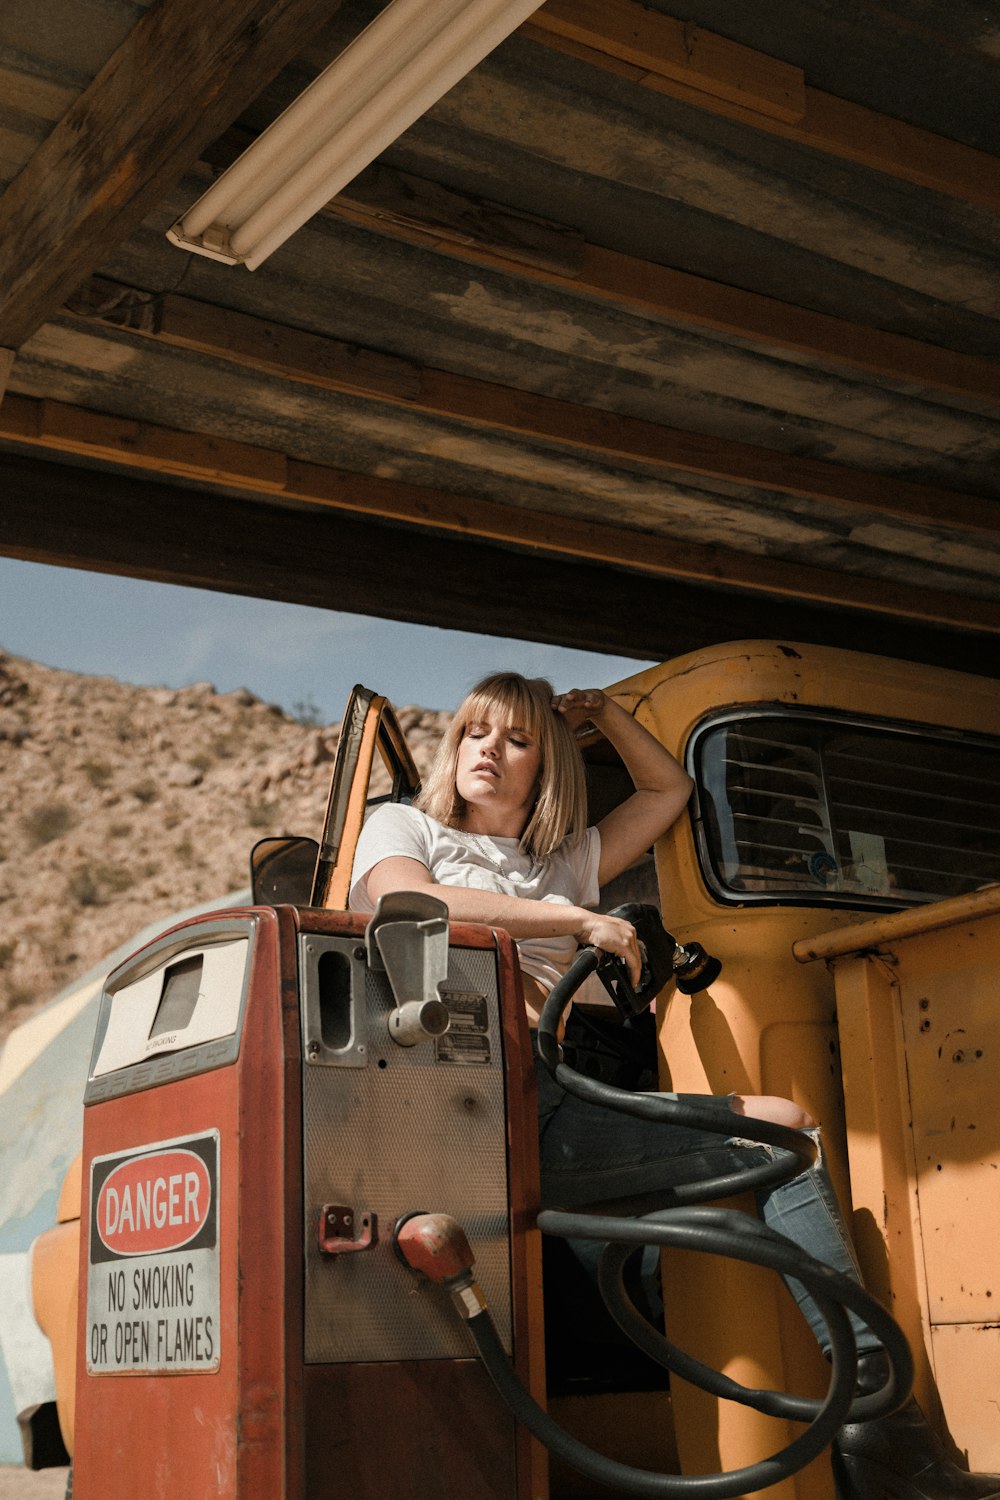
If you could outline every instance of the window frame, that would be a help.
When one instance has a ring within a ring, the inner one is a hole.
[[[776,702],[733,705],[713,710],[697,722],[688,738],[684,754],[685,767],[696,785],[690,810],[698,870],[706,889],[722,905],[731,907],[762,905],[864,910],[874,912],[904,910],[946,898],[945,894],[929,895],[923,900],[911,893],[897,899],[886,894],[824,890],[787,892],[773,891],[737,891],[727,884],[718,867],[721,847],[713,852],[706,814],[706,793],[702,771],[704,743],[711,732],[727,726],[757,720],[784,719],[814,726],[828,725],[838,729],[870,730],[897,738],[963,746],[994,752],[1000,769],[1000,737],[984,733],[825,708]]]

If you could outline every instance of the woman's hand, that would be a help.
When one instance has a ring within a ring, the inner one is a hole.
[[[641,976],[642,962],[636,928],[627,921],[607,914],[586,912],[585,919],[575,934],[579,943],[585,946],[592,945],[625,961],[633,985],[637,985]]]
[[[595,720],[600,714],[607,702],[606,696],[602,690],[595,689],[575,690],[554,696],[552,700],[552,708],[554,712],[565,717],[570,729],[574,731],[589,720]]]

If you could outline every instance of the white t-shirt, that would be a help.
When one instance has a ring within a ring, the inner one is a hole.
[[[596,827],[589,827],[577,845],[566,839],[547,859],[538,862],[520,849],[519,839],[472,834],[446,826],[408,804],[385,804],[376,809],[362,830],[356,851],[349,904],[354,911],[370,914],[375,908],[368,895],[365,876],[378,862],[394,856],[415,859],[428,869],[435,883],[496,892],[508,896],[593,908],[599,901],[598,869],[600,856],[600,836]],[[546,992],[562,977],[578,947],[572,935],[518,939],[517,946],[522,970],[537,980]]]

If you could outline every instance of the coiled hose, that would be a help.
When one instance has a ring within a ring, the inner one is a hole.
[[[870,1420],[895,1410],[908,1398],[914,1367],[901,1329],[859,1283],[817,1261],[791,1241],[743,1213],[697,1205],[732,1192],[771,1188],[798,1175],[815,1161],[816,1147],[806,1135],[766,1121],[740,1116],[739,1137],[775,1147],[786,1154],[760,1166],[671,1188],[674,1206],[628,1217],[544,1209],[536,1220],[541,1231],[562,1237],[606,1242],[599,1269],[599,1286],[610,1312],[624,1333],[656,1362],[710,1393],[773,1415],[809,1424],[802,1434],[772,1457],[724,1474],[685,1476],[659,1474],[625,1465],[595,1452],[556,1424],[517,1379],[485,1308],[464,1315],[479,1353],[497,1389],[521,1423],[552,1452],[586,1476],[629,1495],[721,1500],[775,1484],[817,1458],[844,1423]],[[821,1400],[743,1386],[686,1354],[653,1329],[627,1296],[622,1272],[629,1257],[646,1245],[677,1247],[737,1259],[793,1277],[812,1294],[826,1324],[831,1346],[829,1387]],[[732,1135],[732,1121],[716,1110],[655,1095],[633,1094],[579,1074],[562,1060],[558,1037],[559,1022],[584,979],[608,960],[598,949],[583,948],[546,1000],[538,1028],[539,1055],[563,1089],[593,1104],[653,1120]],[[857,1355],[847,1307],[875,1333],[888,1355],[890,1369],[885,1385],[875,1393],[854,1399]]]

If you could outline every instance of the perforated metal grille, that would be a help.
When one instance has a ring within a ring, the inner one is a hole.
[[[461,1053],[439,1059],[431,1042],[403,1049],[389,1039],[386,1023],[394,1004],[385,975],[367,974],[365,998],[370,1061],[363,1069],[303,1065],[306,1266],[305,1357],[310,1364],[469,1357],[473,1346],[440,1290],[421,1282],[396,1259],[389,1242],[394,1221],[412,1209],[452,1213],[464,1227],[476,1257],[475,1273],[506,1346],[510,1350],[510,1284],[505,1110],[495,954],[492,950],[450,949],[447,989],[457,992],[467,1014],[470,994],[485,995],[486,1039],[465,1062]],[[376,1213],[380,1242],[368,1251],[331,1257],[320,1254],[316,1238],[319,1209],[323,1203],[350,1205],[357,1215]]]

